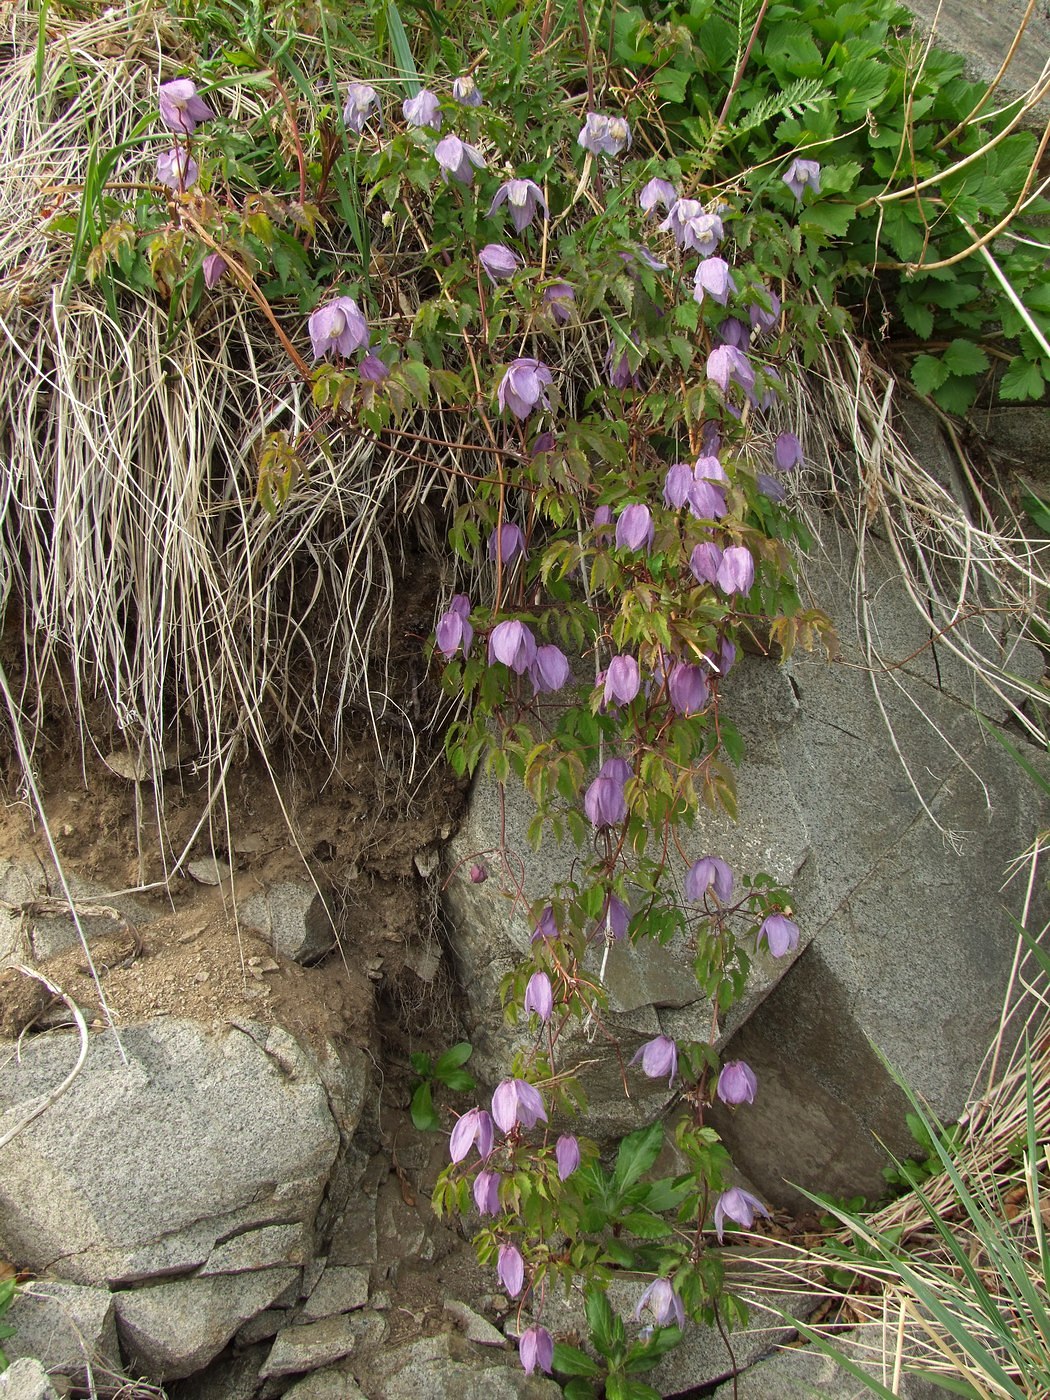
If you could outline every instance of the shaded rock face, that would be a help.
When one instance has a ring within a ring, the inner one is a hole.
[[[995,4],[980,0],[965,4],[942,4],[935,0],[910,0],[909,7],[924,32],[934,31],[937,45],[960,53],[966,60],[968,71],[979,80],[989,82],[996,76],[1012,44],[1027,7],[1026,0],[996,0]],[[1002,92],[1019,95],[1038,82],[1050,49],[1050,15],[1045,6],[1037,4],[1002,84]],[[1046,99],[1039,106],[1045,120],[1048,105]]]
[[[1009,863],[1025,850],[1043,819],[1037,795],[974,714],[981,706],[992,725],[1004,719],[1002,704],[978,692],[971,672],[951,649],[963,640],[992,646],[977,620],[934,644],[907,596],[893,557],[868,540],[863,594],[875,650],[866,651],[853,618],[853,545],[828,525],[826,553],[805,566],[812,601],[833,615],[841,641],[840,660],[797,653],[787,666],[744,656],[723,690],[726,710],[745,737],[746,757],[738,775],[741,824],[703,812],[686,840],[688,856],[720,855],[741,873],[765,870],[789,884],[795,916],[809,944],[790,967],[761,955],[749,992],[720,1029],[726,1057],[747,1059],[759,1076],[759,1096],[752,1110],[714,1115],[739,1166],[771,1202],[799,1203],[788,1182],[841,1195],[881,1192],[885,1157],[875,1138],[907,1153],[906,1099],[876,1052],[876,1046],[944,1118],[959,1116],[998,1022],[1014,953],[1022,886],[997,894]],[[447,887],[453,946],[462,971],[481,1071],[494,1081],[506,1074],[511,1054],[498,1011],[497,983],[528,948],[529,927],[495,877],[475,887],[458,871]],[[688,960],[670,949],[616,949],[625,966],[607,977],[614,1022],[628,1056],[641,1039],[661,1033],[680,1039],[708,1039],[711,1010],[691,990]],[[538,898],[569,875],[574,852],[552,847],[533,857],[524,838],[532,807],[510,790],[502,813],[492,788],[481,785],[453,851],[453,862],[498,846],[501,826],[524,865],[526,896]],[[657,1115],[661,1096],[642,1087],[625,1110],[618,1073],[600,1071],[586,1088],[600,1110],[589,1131],[623,1131]],[[1033,682],[1042,674],[1042,656],[1030,645],[1006,643],[998,658],[1015,675]]]
[[[48,1271],[81,1284],[110,1284],[122,1348],[139,1373],[161,1380],[189,1375],[212,1360],[243,1323],[290,1292],[297,1297],[303,1266],[313,1254],[315,1221],[342,1138],[357,1126],[369,1077],[360,1052],[312,1056],[282,1028],[247,1022],[212,1035],[195,1022],[171,1020],[130,1027],[120,1033],[127,1064],[110,1034],[91,1035],[86,1064],[68,1092],[21,1133],[0,1181],[0,1231],[3,1253],[36,1272]],[[28,1106],[61,1082],[76,1054],[76,1038],[59,1033],[30,1040],[4,1078],[0,1131],[22,1118]],[[19,1300],[40,1327],[47,1323],[35,1299]],[[78,1291],[103,1297],[112,1334],[112,1312],[105,1288]]]

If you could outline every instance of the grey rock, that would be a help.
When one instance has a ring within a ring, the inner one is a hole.
[[[246,1025],[212,1036],[190,1021],[166,1020],[125,1029],[120,1034],[129,1063],[123,1064],[111,1034],[92,1034],[85,1066],[67,1093],[25,1130],[0,1179],[0,1236],[9,1256],[40,1272],[49,1269],[77,1282],[129,1282],[186,1271],[205,1263],[219,1242],[267,1225],[311,1225],[341,1140],[316,1061],[280,1028]],[[0,1084],[0,1131],[63,1078],[76,1050],[69,1035],[49,1035],[29,1041]],[[344,1065],[345,1101],[361,1104],[366,1078],[363,1060]]]
[[[108,1289],[81,1286],[64,1282],[39,1280],[19,1290],[5,1318],[17,1331],[2,1345],[9,1358],[37,1358],[49,1372],[81,1378],[93,1368],[120,1372],[120,1361],[114,1316],[113,1299]]]
[[[25,958],[42,962],[79,944],[80,938],[65,892],[56,872],[35,862],[0,859],[0,963]],[[115,934],[128,933],[153,918],[153,911],[141,901],[126,895],[114,895],[100,886],[67,873],[67,882],[83,935],[89,943]]]
[[[334,1316],[315,1322],[285,1327],[277,1336],[270,1352],[259,1373],[262,1378],[285,1376],[315,1370],[339,1360],[351,1353],[356,1345],[355,1331],[346,1316]]]
[[[1027,7],[1024,0],[997,0],[996,4],[939,5],[936,0],[911,0],[909,6],[923,30],[928,32],[933,26],[937,44],[963,55],[971,76],[989,83],[996,75],[1011,46],[1018,27]],[[1020,95],[1039,81],[1050,47],[1050,21],[1044,7],[1037,5],[1000,90],[1005,93]],[[1045,98],[1036,110],[1045,118],[1048,104]]]
[[[463,1338],[443,1333],[389,1349],[371,1358],[367,1371],[355,1371],[356,1378],[371,1400],[418,1400],[422,1396],[440,1396],[444,1400],[560,1400],[561,1388],[552,1381],[537,1375],[526,1376],[516,1359],[498,1360],[490,1349],[481,1351]]]
[[[798,1204],[790,1183],[843,1196],[881,1193],[884,1155],[874,1138],[907,1155],[906,1100],[872,1048],[877,1047],[945,1121],[959,1116],[997,1024],[1017,939],[1010,915],[1020,908],[1021,889],[995,896],[1007,867],[1046,821],[1037,795],[974,717],[973,681],[955,661],[940,663],[903,595],[894,561],[869,540],[866,592],[882,658],[900,666],[878,680],[900,753],[888,734],[838,578],[853,567],[849,548],[831,537],[838,556],[810,564],[809,579],[817,598],[833,607],[842,647],[842,665],[796,654],[791,675],[800,697],[799,719],[773,737],[778,761],[814,848],[792,889],[796,919],[813,936],[809,948],[730,1043],[727,1053],[750,1063],[758,1075],[760,1096],[752,1114],[716,1110],[711,1116],[741,1168],[772,1201]],[[1031,675],[1026,649],[1017,647],[1011,667]],[[1046,921],[1042,894],[1032,914],[1038,928]],[[746,739],[750,731],[747,712],[734,714]]]
[[[301,1315],[304,1320],[318,1319],[352,1311],[365,1306],[368,1302],[369,1286],[369,1271],[363,1268],[328,1266],[302,1307]]]
[[[228,862],[212,854],[188,863],[186,867],[187,872],[193,880],[202,885],[215,887],[229,881],[232,877],[232,869]]]
[[[309,1242],[302,1222],[291,1225],[274,1225],[246,1231],[216,1246],[212,1251],[200,1272],[202,1276],[213,1274],[230,1274],[271,1267],[282,1264],[301,1265],[305,1263]]]
[[[239,906],[238,912],[241,922],[260,928],[271,940],[275,951],[288,958],[303,964],[309,964],[322,958],[335,947],[337,939],[331,895],[326,892],[321,893],[311,884],[280,882],[252,895]]]
[[[466,1304],[458,1301],[449,1299],[444,1302],[444,1309],[460,1328],[467,1340],[482,1345],[502,1348],[506,1346],[506,1338],[500,1331]]]
[[[744,1369],[738,1377],[735,1392],[731,1380],[714,1391],[714,1400],[870,1400],[871,1389],[818,1349],[809,1345],[782,1350]],[[875,1379],[888,1387],[892,1379],[892,1360],[886,1368],[873,1359],[870,1348],[857,1344],[857,1334],[851,1332],[832,1339],[834,1345]],[[920,1377],[904,1374],[895,1393],[903,1400],[940,1400],[945,1391]],[[892,1358],[894,1338],[889,1340],[889,1353]]]
[[[0,1374],[0,1400],[57,1400],[57,1394],[52,1386],[48,1375],[40,1361],[32,1358],[20,1358],[13,1361],[7,1370]]]
[[[175,1382],[166,1387],[169,1400],[255,1400],[259,1387],[258,1369],[270,1348],[266,1346],[254,1346],[220,1355],[207,1368],[184,1380]]]
[[[316,1372],[295,1383],[284,1395],[284,1400],[368,1400],[350,1376],[341,1371],[330,1369],[325,1369]]]
[[[160,1381],[187,1377],[213,1360],[245,1321],[265,1309],[298,1275],[287,1267],[221,1277],[183,1279],[139,1288],[117,1294],[116,1310],[123,1349],[142,1373]]]
[[[363,1309],[343,1316],[348,1330],[354,1339],[354,1357],[364,1357],[383,1346],[389,1334],[390,1326],[386,1318],[379,1312],[372,1309]]]
[[[235,1342],[237,1346],[251,1346],[272,1339],[289,1321],[288,1309],[277,1306],[270,1306],[247,1320],[235,1333]]]

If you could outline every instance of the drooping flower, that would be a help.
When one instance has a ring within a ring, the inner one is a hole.
[[[654,272],[662,272],[668,270],[668,264],[656,258],[645,245],[638,245],[631,252],[621,251],[618,255],[627,266],[629,271],[633,271],[633,264],[640,262]]]
[[[764,473],[757,473],[755,478],[757,487],[761,493],[777,503],[783,503],[787,498],[787,491],[781,482],[775,478]]]
[[[659,1277],[645,1289],[639,1300],[634,1313],[635,1321],[640,1321],[644,1310],[648,1307],[652,1314],[656,1325],[661,1327],[673,1325],[684,1327],[684,1311],[682,1302],[667,1279]]]
[[[677,463],[670,467],[665,477],[663,495],[664,503],[668,508],[679,509],[688,501],[693,481],[693,471],[687,464]]]
[[[626,818],[627,808],[624,788],[631,770],[624,760],[610,758],[603,765],[597,776],[588,787],[584,799],[584,812],[595,828],[618,825]]]
[[[818,162],[795,157],[782,178],[797,201],[802,202],[805,188],[810,188],[814,194],[820,194],[820,166]]]
[[[361,379],[369,383],[378,384],[384,382],[389,376],[390,370],[381,358],[370,350],[360,362],[358,369]]]
[[[691,514],[699,520],[719,520],[727,513],[726,498],[721,490],[705,477],[694,476],[690,488],[688,502]]]
[[[580,1163],[580,1153],[579,1144],[575,1136],[564,1134],[558,1137],[555,1149],[559,1180],[564,1181],[577,1169]]]
[[[535,927],[530,941],[535,942],[541,939],[552,940],[560,938],[560,932],[556,925],[552,905],[545,906]]]
[[[455,655],[462,644],[464,656],[469,655],[473,637],[473,628],[468,619],[469,611],[469,600],[465,599],[465,595],[457,595],[458,599],[463,597],[467,603],[466,613],[455,606],[455,598],[452,607],[442,615],[436,626],[435,635],[437,649],[448,659]]]
[[[727,303],[729,294],[736,291],[736,285],[728,264],[724,259],[717,257],[707,257],[700,262],[694,276],[694,289],[693,296],[697,303],[702,303],[707,296],[724,307]]]
[[[549,409],[551,405],[545,391],[553,382],[553,376],[549,368],[536,358],[521,357],[510,364],[498,388],[497,397],[500,409],[504,411],[508,409],[519,419],[525,419],[537,408]]]
[[[706,704],[709,697],[709,687],[703,669],[698,665],[679,662],[673,668],[668,679],[668,687],[670,702],[676,712],[686,716],[700,712]]]
[[[662,231],[670,231],[681,249],[694,251],[704,257],[714,254],[724,234],[724,226],[718,214],[705,212],[699,200],[679,199],[671,207],[666,218],[659,226]]]
[[[355,82],[349,85],[343,116],[344,123],[348,130],[360,135],[373,110],[379,107],[379,96],[375,89],[367,84]]]
[[[614,941],[621,941],[627,934],[631,916],[628,908],[615,894],[609,894],[599,915],[597,930],[598,934]]]
[[[588,111],[585,124],[578,137],[578,144],[592,154],[615,157],[631,146],[631,135],[628,123],[622,117],[612,117]]]
[[[442,121],[439,98],[431,91],[423,87],[416,95],[405,100],[401,106],[406,123],[411,127],[427,127],[440,132]]]
[[[184,148],[174,147],[159,154],[156,163],[156,178],[158,182],[174,192],[182,192],[191,187],[199,177],[199,168],[197,163]]]
[[[508,565],[524,551],[525,545],[524,535],[519,527],[512,522],[504,522],[492,531],[488,541],[487,552],[490,561]]]
[[[777,437],[774,444],[774,466],[777,471],[789,471],[801,465],[803,461],[803,453],[799,439],[793,432],[782,432]]]
[[[158,102],[161,121],[170,129],[185,135],[192,135],[198,123],[212,119],[215,113],[197,94],[195,83],[188,78],[180,78],[158,85]]]
[[[613,519],[611,508],[607,505],[600,505],[595,508],[592,520],[592,525],[599,540],[608,540]]]
[[[492,283],[511,277],[522,266],[522,260],[513,250],[501,244],[490,243],[484,246],[478,254],[479,263]]]
[[[625,654],[615,656],[611,659],[605,675],[604,698],[605,705],[616,704],[630,704],[638,693],[640,686],[640,674],[637,661],[632,655]]]
[[[542,210],[543,217],[547,218],[549,214],[548,205],[540,188],[532,179],[512,179],[501,184],[496,193],[488,212],[488,217],[492,217],[496,210],[505,203],[509,208],[516,232],[520,233],[531,224],[538,210]]]
[[[537,971],[532,976],[527,985],[524,997],[523,1006],[526,1013],[535,1012],[543,1022],[549,1021],[553,1012],[553,991],[549,976],[544,971]]]
[[[720,1194],[714,1210],[714,1222],[719,1243],[723,1243],[724,1233],[724,1224],[727,1218],[746,1229],[753,1227],[756,1212],[768,1218],[769,1212],[755,1196],[739,1187],[734,1187]]]
[[[734,382],[748,393],[754,388],[755,372],[746,355],[734,346],[727,344],[716,346],[709,355],[705,366],[707,377],[721,389],[724,394],[728,392],[730,382]]]
[[[483,104],[483,97],[473,77],[467,73],[454,79],[452,91],[454,100],[462,106],[474,108]]]
[[[526,1129],[532,1129],[538,1120],[547,1121],[547,1116],[539,1089],[526,1081],[516,1077],[501,1082],[493,1093],[492,1102],[492,1117],[503,1132],[508,1134],[518,1122]]]
[[[715,329],[715,334],[720,344],[732,345],[742,352],[746,352],[750,345],[750,332],[741,320],[735,317],[726,317]]]
[[[535,661],[536,647],[534,636],[526,625],[515,619],[498,622],[489,635],[488,660],[490,665],[497,661],[502,662],[518,675],[524,674]]]
[[[537,1367],[546,1374],[552,1374],[554,1350],[554,1342],[551,1333],[543,1326],[532,1326],[524,1331],[519,1340],[519,1358],[526,1374],[531,1376]]]
[[[571,284],[563,281],[557,281],[550,284],[543,292],[543,304],[548,307],[555,322],[559,325],[565,325],[571,320],[575,303],[575,293]]]
[[[717,456],[713,455],[701,455],[693,465],[693,476],[696,481],[720,482],[724,483],[728,482],[728,476]]]
[[[649,1078],[658,1079],[667,1074],[669,1087],[672,1084],[677,1070],[677,1048],[674,1040],[662,1035],[645,1043],[629,1061],[632,1065],[640,1060],[643,1073]]]
[[[800,938],[800,932],[797,924],[782,914],[777,913],[767,917],[759,929],[758,944],[765,938],[770,954],[778,958],[797,949]]]
[[[649,551],[654,539],[654,526],[650,510],[647,506],[640,504],[633,504],[625,507],[621,512],[617,520],[615,536],[615,542],[618,548]]]
[[[571,673],[568,660],[562,651],[555,645],[549,644],[537,647],[535,659],[529,671],[535,694],[553,693],[562,689],[569,679]]]
[[[205,285],[210,290],[216,286],[228,269],[226,259],[219,252],[211,252],[203,260],[202,267]]]
[[[639,204],[644,213],[649,214],[655,207],[660,206],[666,209],[674,205],[678,200],[678,195],[673,185],[661,178],[652,178],[642,189],[639,195]]]
[[[537,435],[531,446],[531,456],[534,458],[553,451],[556,445],[556,438],[554,432],[546,431]]]
[[[717,586],[728,595],[735,593],[745,594],[749,592],[754,582],[755,568],[753,556],[745,546],[730,546],[724,552],[716,577]]]
[[[687,873],[684,884],[685,898],[698,903],[704,899],[708,890],[713,889],[714,895],[720,904],[727,905],[731,901],[733,889],[733,877],[731,869],[726,862],[716,857],[705,857],[695,862]]]
[[[480,884],[485,882],[489,877],[489,872],[484,863],[476,862],[471,865],[469,872],[469,879],[472,884]]]
[[[690,557],[690,570],[699,583],[715,584],[717,576],[717,572],[722,560],[722,549],[712,541],[704,541],[696,546],[693,550]]]
[[[507,1293],[513,1298],[521,1292],[524,1284],[524,1260],[518,1248],[513,1243],[504,1243],[499,1247],[497,1272],[500,1281]]]
[[[753,1104],[757,1090],[757,1078],[748,1064],[741,1060],[725,1062],[720,1072],[716,1088],[717,1097],[728,1106],[737,1106],[744,1103]]]
[[[625,349],[618,352],[616,343],[611,341],[609,345],[605,361],[606,374],[611,387],[622,390],[628,387],[638,388],[641,382],[639,372],[632,371],[629,351]],[[636,333],[632,333],[632,340],[637,340]]]
[[[366,321],[357,304],[351,297],[340,296],[316,309],[309,318],[308,325],[315,361],[335,352],[346,359],[355,351],[368,345],[369,334]]]
[[[462,141],[453,134],[449,134],[435,146],[434,155],[446,181],[451,178],[465,185],[470,185],[473,181],[475,168],[484,169],[486,165],[484,158],[476,148]]]
[[[757,302],[752,303],[748,309],[751,326],[756,335],[760,335],[772,330],[777,326],[781,313],[781,303],[777,293],[769,289],[761,288],[769,299],[771,308],[769,312]]]
[[[476,1107],[465,1113],[459,1118],[450,1135],[450,1158],[455,1163],[461,1162],[473,1144],[477,1143],[479,1154],[482,1158],[487,1158],[492,1151],[493,1139],[493,1122],[488,1112]]]
[[[473,1185],[473,1197],[478,1210],[481,1215],[497,1215],[501,1213],[499,1197],[499,1189],[502,1178],[498,1172],[490,1170],[483,1170],[476,1175]]]

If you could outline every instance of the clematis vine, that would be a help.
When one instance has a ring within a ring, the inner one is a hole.
[[[712,541],[704,541],[697,545],[693,550],[690,557],[690,569],[698,583],[716,584],[718,569],[722,561],[722,549]]]
[[[158,92],[158,105],[161,120],[169,129],[187,136],[193,134],[198,123],[212,119],[215,112],[198,96],[195,82],[186,78],[178,78],[159,85]]]
[[[533,685],[534,694],[553,693],[562,689],[568,681],[571,673],[568,660],[564,654],[556,645],[548,644],[537,648],[535,660],[529,669],[529,675]]]
[[[815,161],[799,158],[794,158],[782,178],[798,203],[802,204],[805,188],[811,189],[814,194],[820,194],[820,164]]]
[[[532,1375],[537,1368],[548,1375],[552,1374],[554,1351],[553,1337],[547,1329],[541,1326],[532,1326],[523,1332],[519,1341],[519,1358],[526,1375]]]
[[[327,303],[313,312],[308,321],[308,327],[315,361],[333,353],[345,358],[360,348],[367,348],[369,337],[367,323],[356,302],[350,297],[341,296]]]
[[[781,913],[768,916],[760,927],[757,941],[760,945],[764,937],[771,955],[778,958],[797,949],[800,938],[798,925]]]
[[[799,438],[792,432],[782,432],[777,437],[774,444],[774,466],[776,470],[784,472],[792,470],[801,465],[803,461],[803,453]]]
[[[662,1035],[645,1043],[631,1059],[630,1064],[641,1062],[642,1071],[648,1078],[659,1079],[668,1074],[668,1086],[672,1086],[677,1070],[677,1048],[674,1040]]]
[[[518,419],[525,419],[538,408],[550,409],[551,405],[545,390],[553,384],[553,374],[539,359],[524,357],[511,362],[497,390],[497,400],[501,411],[510,410]]]
[[[639,1300],[634,1313],[635,1321],[640,1321],[644,1312],[648,1309],[651,1313],[656,1325],[662,1327],[673,1325],[684,1327],[684,1311],[682,1302],[667,1279],[659,1277],[645,1289]]]
[[[522,259],[512,250],[503,244],[486,244],[478,254],[479,263],[492,283],[509,278],[522,266]]]
[[[346,128],[358,135],[362,134],[366,123],[374,112],[379,109],[379,96],[375,89],[367,84],[355,82],[350,84],[347,90],[347,97],[343,112],[343,118]]]
[[[559,1178],[562,1182],[575,1172],[580,1163],[580,1150],[578,1141],[575,1136],[564,1134],[558,1138],[555,1148],[555,1154]]]
[[[483,1159],[488,1157],[493,1149],[493,1120],[487,1111],[475,1107],[461,1116],[452,1130],[449,1143],[450,1156],[453,1163],[458,1163],[464,1159],[473,1145],[477,1144],[479,1154]]]
[[[483,97],[473,77],[467,73],[454,79],[452,92],[454,100],[462,106],[475,109],[483,104]]]
[[[621,154],[623,150],[631,148],[631,135],[629,125],[623,118],[588,112],[586,117],[585,124],[578,137],[578,144],[593,155],[602,155],[613,158]]]
[[[556,924],[553,909],[549,904],[543,908],[540,917],[535,926],[530,941],[534,943],[540,940],[555,940],[561,936]]]
[[[670,232],[682,250],[698,252],[704,258],[714,253],[724,235],[723,222],[718,214],[706,212],[698,200],[678,199],[671,207],[666,218],[659,226],[660,230]]]
[[[746,355],[734,346],[726,343],[715,348],[708,357],[706,364],[706,376],[720,388],[723,394],[728,393],[730,383],[737,383],[747,394],[753,390],[755,382],[755,372]]]
[[[184,148],[174,147],[159,154],[156,163],[156,180],[174,193],[181,193],[196,183],[199,177],[199,168],[197,163]]]
[[[501,1214],[499,1192],[501,1177],[497,1171],[483,1170],[475,1178],[472,1190],[476,1206],[481,1216]]]
[[[744,1103],[753,1104],[757,1090],[757,1078],[748,1064],[741,1060],[725,1062],[721,1070],[716,1087],[717,1097],[727,1106],[737,1106]]]
[[[533,222],[537,212],[541,211],[545,220],[549,215],[548,205],[540,187],[530,179],[512,179],[500,185],[488,211],[488,217],[492,217],[498,208],[506,204],[510,212],[516,232],[520,234]]]
[[[661,178],[652,178],[641,190],[639,196],[639,205],[645,214],[649,214],[657,207],[668,209],[678,202],[679,196],[673,185]]]
[[[640,688],[640,674],[637,661],[633,656],[625,654],[614,656],[611,660],[605,674],[604,691],[604,705],[626,705],[632,703]]]
[[[698,665],[679,662],[672,668],[668,681],[668,691],[671,704],[674,710],[681,715],[687,716],[698,713],[704,709],[709,697],[709,686],[703,669]]]
[[[406,123],[411,127],[425,127],[436,131],[441,131],[442,117],[440,109],[440,102],[436,94],[423,87],[416,95],[405,100],[401,106]]]
[[[549,976],[544,971],[537,971],[531,977],[525,991],[523,1006],[526,1013],[535,1013],[545,1023],[549,1021],[553,1013],[553,991]]]
[[[748,593],[753,585],[755,573],[754,558],[745,546],[730,546],[724,552],[716,574],[716,584],[727,595]]]
[[[472,185],[475,169],[483,169],[487,166],[484,158],[476,148],[462,141],[453,134],[449,134],[436,145],[434,153],[443,177],[446,181],[451,178],[464,185]]]
[[[640,504],[631,504],[622,510],[617,520],[615,536],[615,542],[618,548],[634,550],[650,550],[654,540],[654,527],[650,510],[647,506]]]
[[[512,619],[497,623],[489,635],[488,661],[490,665],[497,661],[507,665],[515,674],[522,675],[531,667],[535,660],[537,651],[535,640],[530,629],[519,621]]]
[[[704,899],[708,890],[712,890],[719,903],[727,906],[732,899],[733,887],[733,874],[727,863],[716,857],[705,857],[695,862],[687,873],[684,884],[685,898],[698,903]]]
[[[715,1207],[714,1221],[718,1242],[723,1243],[725,1222],[727,1219],[749,1230],[754,1224],[756,1213],[768,1218],[769,1212],[755,1196],[739,1187],[735,1187],[721,1193]]]
[[[519,1078],[503,1080],[493,1093],[492,1102],[492,1118],[504,1133],[510,1133],[519,1122],[524,1129],[532,1129],[538,1121],[548,1122],[541,1094],[535,1086]]]

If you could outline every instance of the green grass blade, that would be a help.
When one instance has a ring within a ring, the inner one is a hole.
[[[413,96],[419,91],[421,84],[412,53],[408,38],[400,13],[394,0],[387,0],[386,10],[387,26],[396,66],[404,81],[409,96]]]

